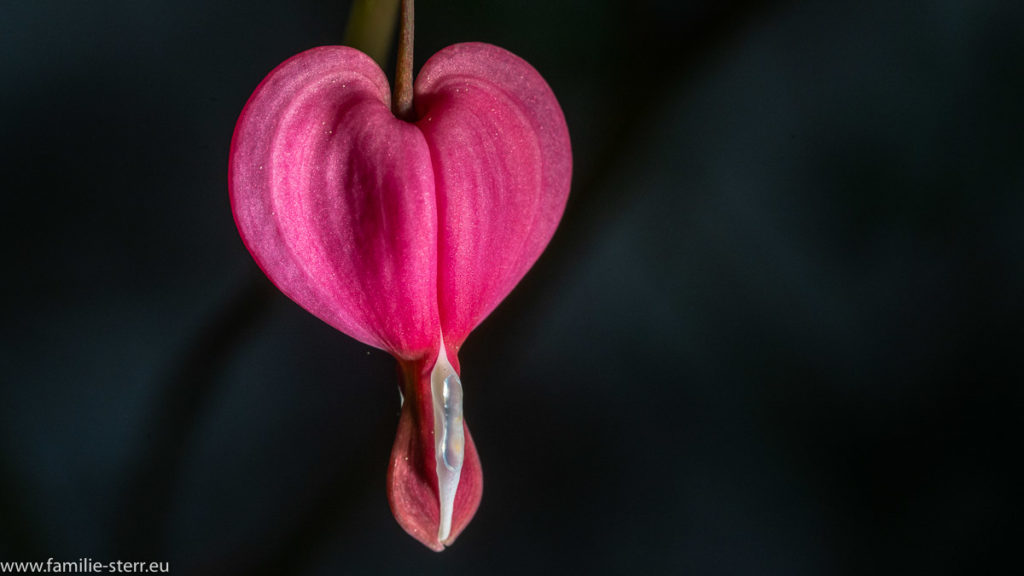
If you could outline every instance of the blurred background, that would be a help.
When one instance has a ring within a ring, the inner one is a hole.
[[[275,65],[304,48],[341,42],[350,3],[319,0],[153,0],[0,2],[0,181],[4,266],[0,319],[0,560],[166,560],[174,574],[981,574],[1019,560],[1020,474],[1024,325],[1024,6],[1019,2],[549,0],[417,2],[416,66],[444,45],[471,40],[493,42],[522,56],[544,74],[563,106],[574,144],[574,184],[562,226],[539,263],[461,350],[467,412],[485,471],[484,501],[476,517],[451,550],[434,554],[403,533],[389,512],[383,482],[399,409],[395,361],[331,329],[282,296],[262,277],[237,235],[228,206],[225,169],[234,122],[251,91]]]

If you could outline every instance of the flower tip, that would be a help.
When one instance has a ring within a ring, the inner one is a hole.
[[[411,536],[432,550],[439,552],[452,545],[474,516],[482,497],[482,474],[474,444],[467,430],[465,459],[458,488],[452,503],[452,514],[447,536],[442,533],[440,504],[436,476],[433,469],[433,457],[428,460],[416,446],[421,443],[412,429],[410,410],[403,410],[389,468],[387,489],[389,505],[398,524]]]
[[[478,455],[461,413],[461,383],[446,358],[439,359],[433,369],[426,373],[412,367],[406,375],[419,374],[421,379],[418,385],[406,390],[405,396],[388,472],[388,498],[391,509],[399,525],[410,535],[432,550],[440,552],[453,543],[475,514],[482,495],[482,474]]]

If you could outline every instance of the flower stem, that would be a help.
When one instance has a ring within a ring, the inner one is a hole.
[[[392,110],[396,117],[408,121],[413,121],[415,117],[413,102],[413,49],[414,27],[414,0],[401,0],[401,6],[399,40],[392,104]]]

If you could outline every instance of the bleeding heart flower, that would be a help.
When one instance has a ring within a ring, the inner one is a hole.
[[[501,48],[481,43],[454,44],[431,57],[415,80],[415,122],[402,121],[391,114],[389,85],[381,69],[365,54],[347,47],[319,47],[294,56],[271,72],[250,98],[239,119],[232,142],[229,185],[235,220],[247,248],[268,277],[290,298],[341,332],[395,355],[402,369],[404,400],[388,473],[388,496],[394,516],[407,532],[434,550],[442,550],[464,529],[478,507],[482,489],[480,461],[463,417],[458,351],[470,332],[501,302],[538,258],[555,231],[567,200],[571,171],[570,141],[561,109],[547,84],[528,63]]]

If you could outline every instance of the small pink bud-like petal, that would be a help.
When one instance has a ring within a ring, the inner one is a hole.
[[[388,473],[387,491],[389,503],[396,519],[404,530],[429,548],[438,551],[451,544],[468,524],[477,510],[482,496],[483,480],[480,461],[468,427],[464,425],[464,441],[461,467],[454,499],[450,504],[448,533],[443,534],[443,511],[445,507],[439,484],[443,476],[438,474],[437,441],[441,433],[434,423],[437,416],[431,397],[437,365],[432,357],[429,361],[414,363],[402,363],[405,395]]]
[[[563,212],[570,188],[572,159],[568,130],[557,100],[545,81],[528,63],[504,49],[480,42],[452,45],[431,57],[418,75],[415,86],[415,102],[419,118],[417,125],[426,137],[433,164],[440,221],[438,277],[441,323],[446,342],[457,350],[468,334],[502,301],[534,263],[552,237]]]

